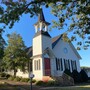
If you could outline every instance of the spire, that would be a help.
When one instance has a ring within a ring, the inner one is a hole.
[[[44,21],[45,23],[45,20],[42,8],[41,9],[40,13],[38,17],[38,23],[40,21]]]

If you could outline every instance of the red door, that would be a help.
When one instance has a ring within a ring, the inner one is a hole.
[[[45,76],[50,76],[51,74],[50,61],[50,59],[48,58],[44,58],[45,68]]]

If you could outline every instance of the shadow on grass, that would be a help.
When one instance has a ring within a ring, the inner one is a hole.
[[[0,90],[30,90],[30,85],[17,85],[5,84],[1,84],[0,86]],[[33,90],[40,90],[39,87],[35,86],[32,86]]]
[[[78,84],[75,86],[59,87],[60,86],[56,87],[52,86],[54,87],[41,87],[33,85],[33,88],[32,86],[33,90],[90,90],[90,83],[84,83],[82,84]],[[21,82],[19,82],[19,84],[15,82],[11,82],[6,80],[7,81],[0,81],[5,83],[1,83],[0,86],[0,90],[30,90],[30,84],[25,83],[27,84],[25,84]]]

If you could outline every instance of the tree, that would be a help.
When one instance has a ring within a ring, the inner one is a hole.
[[[1,28],[0,31],[0,61],[2,59],[4,52],[5,42],[2,36],[2,32],[3,32]]]
[[[29,59],[28,58],[25,51],[26,48],[22,39],[20,35],[15,33],[10,34],[12,35],[8,35],[8,39],[9,37],[8,41],[8,45],[5,50],[4,53],[3,61],[4,63],[4,67],[9,70],[14,70],[14,76],[16,76],[17,69],[19,69],[23,71],[25,71],[25,69]]]
[[[53,15],[56,16],[57,20],[58,21],[52,20],[53,24],[53,26],[51,27],[55,28],[55,27],[61,30],[65,27],[68,29],[65,31],[64,32],[64,39],[65,37],[66,41],[68,41],[66,37],[69,33],[69,36],[71,31],[71,38],[70,36],[71,40],[69,41],[77,41],[77,45],[81,46],[82,44],[84,47],[84,49],[87,49],[88,45],[89,47],[90,41],[90,0],[2,0],[2,5],[0,5],[0,23],[4,23],[4,29],[7,25],[11,28],[12,28],[15,22],[20,20],[20,16],[22,16],[22,14],[26,14],[29,13],[32,18],[33,16],[38,14],[39,12],[40,14],[40,6],[43,5],[41,6],[51,7],[52,11],[51,9]],[[78,37],[82,39],[80,39],[78,41]],[[76,49],[80,49],[79,47]],[[69,24],[67,23],[70,22]]]
[[[2,36],[3,31],[4,30],[0,29],[0,71],[2,71],[2,60],[4,53],[4,49],[6,44]]]

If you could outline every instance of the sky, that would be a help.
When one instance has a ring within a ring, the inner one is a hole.
[[[34,24],[37,22],[38,18],[39,17],[35,16],[32,18],[31,19],[29,14],[25,15],[25,14],[21,16],[23,17],[21,17],[19,22],[16,22],[12,29],[9,29],[8,26],[3,34],[3,36],[7,43],[8,37],[7,39],[7,34],[12,34],[10,33],[15,32],[19,34],[20,34],[23,39],[24,42],[27,47],[33,46],[32,45],[32,40],[35,34],[35,31]],[[78,52],[82,58],[80,61],[80,65],[83,66],[90,67],[90,48],[87,49],[89,50],[83,50],[83,49],[79,51]],[[51,16],[50,9],[47,9],[43,8],[45,19],[47,22],[51,23],[52,21],[52,19],[56,19],[52,14]],[[63,32],[57,29],[53,29],[50,31],[48,31],[51,36],[54,37],[61,34]]]

